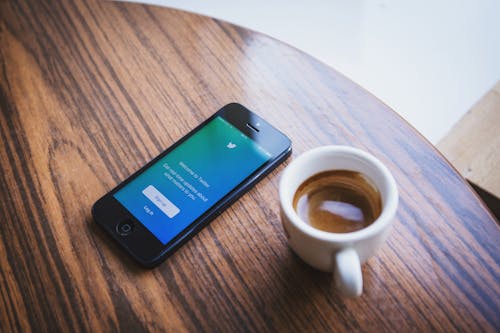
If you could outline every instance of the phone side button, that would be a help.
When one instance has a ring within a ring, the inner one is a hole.
[[[135,228],[134,229],[134,224],[133,222],[129,220],[127,220],[120,222],[116,227],[116,231],[119,235],[124,236],[126,236],[133,232]]]

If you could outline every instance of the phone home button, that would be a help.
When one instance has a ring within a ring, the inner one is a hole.
[[[116,231],[119,235],[123,236],[127,236],[128,235],[134,231],[134,223],[130,220],[126,220],[121,222],[116,226]]]

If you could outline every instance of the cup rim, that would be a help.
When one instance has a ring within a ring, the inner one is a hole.
[[[287,218],[300,230],[311,237],[326,241],[343,242],[351,242],[367,238],[382,231],[390,224],[391,224],[396,212],[398,203],[398,192],[395,180],[387,167],[379,160],[369,153],[360,149],[349,146],[339,145],[330,145],[317,147],[303,153],[293,160],[285,169],[282,174],[279,185],[279,189],[280,205]],[[345,233],[334,233],[320,230],[313,227],[302,220],[293,207],[292,200],[288,200],[286,184],[293,175],[294,168],[303,163],[316,158],[320,155],[325,154],[342,154],[351,156],[361,159],[377,169],[382,174],[383,182],[389,189],[387,196],[383,201],[382,213],[374,222],[365,228],[353,232]]]

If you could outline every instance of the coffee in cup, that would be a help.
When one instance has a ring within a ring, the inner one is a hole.
[[[344,233],[356,231],[367,227],[377,219],[381,212],[382,206],[380,193],[371,180],[359,172],[348,170],[329,170],[314,175],[303,182],[298,188],[294,195],[293,204],[295,210],[301,219],[313,227],[327,232]]]

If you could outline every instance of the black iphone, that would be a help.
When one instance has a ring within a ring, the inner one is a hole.
[[[291,142],[286,136],[264,120],[241,105],[234,103],[225,106],[196,128],[97,201],[92,208],[93,219],[134,258],[143,266],[153,267],[159,264],[245,192],[290,155],[291,151]]]

